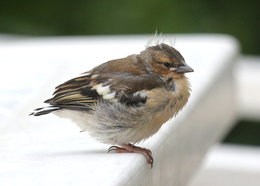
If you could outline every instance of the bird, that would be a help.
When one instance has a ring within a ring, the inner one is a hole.
[[[151,150],[135,145],[138,143],[147,139],[156,133],[164,123],[176,115],[184,106],[187,102],[190,96],[191,88],[189,81],[185,74],[194,71],[185,61],[183,57],[179,51],[170,45],[163,43],[159,43],[147,47],[138,54],[134,54],[123,58],[108,61],[61,84],[56,87],[52,97],[44,102],[49,105],[36,109],[29,115],[38,116],[52,113],[63,118],[69,119],[76,123],[82,130],[87,132],[98,141],[107,144],[112,145],[108,150],[108,152],[114,151],[120,153],[138,153],[143,155],[152,167],[154,162]]]

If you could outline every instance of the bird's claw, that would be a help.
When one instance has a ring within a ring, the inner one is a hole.
[[[151,166],[152,169],[153,165],[153,161],[152,152],[148,149],[143,148],[136,146],[132,144],[125,144],[123,145],[121,146],[123,147],[115,146],[111,146],[108,150],[108,152],[114,151],[118,153],[138,153],[144,155],[147,161]]]

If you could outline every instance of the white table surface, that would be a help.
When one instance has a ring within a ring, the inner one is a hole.
[[[169,185],[178,185],[186,183],[197,168],[208,148],[219,140],[230,127],[234,118],[234,106],[232,98],[232,88],[225,88],[229,85],[222,82],[232,83],[231,69],[238,54],[238,44],[232,37],[221,35],[166,35],[164,41],[174,40],[174,45],[183,55],[189,65],[194,68],[195,72],[188,75],[192,85],[192,95],[187,105],[177,118],[166,123],[157,134],[139,145],[151,149],[155,160],[153,170],[147,165],[143,156],[138,154],[126,154],[106,153],[109,146],[97,142],[85,133],[80,133],[78,128],[68,120],[62,119],[50,114],[42,117],[29,117],[28,115],[34,108],[42,106],[42,102],[49,97],[56,85],[110,59],[120,58],[143,50],[146,43],[153,36],[79,37],[28,38],[6,43],[0,41],[0,60],[2,68],[0,70],[0,124],[0,185],[91,185],[156,185],[160,184]],[[221,81],[220,91],[216,96],[211,91]],[[223,124],[216,125],[216,117]],[[221,105],[225,105],[222,109],[218,109]],[[204,99],[206,104],[200,104]],[[227,77],[227,81],[221,77]],[[209,97],[214,95],[216,99]]]

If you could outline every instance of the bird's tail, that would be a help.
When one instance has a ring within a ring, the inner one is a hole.
[[[30,115],[37,116],[48,114],[54,111],[60,110],[62,108],[55,106],[45,106],[47,107],[43,107],[35,109]]]

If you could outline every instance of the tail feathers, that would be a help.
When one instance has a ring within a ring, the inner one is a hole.
[[[33,111],[30,115],[37,116],[48,114],[54,111],[62,109],[60,107],[54,106],[48,106],[46,107],[38,108]]]

